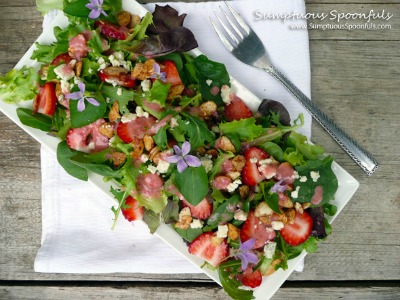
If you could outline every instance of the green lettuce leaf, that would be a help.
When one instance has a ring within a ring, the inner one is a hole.
[[[0,76],[0,99],[5,102],[10,103],[17,103],[20,101],[26,101],[34,99],[38,92],[37,85],[39,78],[37,71],[33,67],[29,67],[24,66],[19,70],[13,69],[10,71],[3,77]]]

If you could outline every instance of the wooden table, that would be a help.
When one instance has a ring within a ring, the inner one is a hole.
[[[317,29],[309,31],[312,69],[312,99],[342,127],[380,161],[381,166],[373,177],[368,177],[344,152],[318,124],[313,125],[313,141],[324,146],[330,154],[360,182],[360,188],[334,223],[334,231],[327,241],[320,246],[318,253],[307,256],[304,273],[294,273],[277,293],[274,299],[333,299],[340,298],[363,299],[400,299],[400,139],[399,135],[400,123],[399,88],[400,76],[400,3],[396,0],[310,0],[306,2],[308,12],[367,12],[371,11],[390,13],[394,15],[389,21],[373,20],[376,24],[381,23],[390,24],[391,29],[377,30],[327,30]],[[40,274],[33,271],[34,258],[40,245],[41,231],[41,189],[39,144],[0,113],[0,286],[0,299],[58,299],[67,297],[73,299],[121,298],[148,299],[228,299],[223,290],[204,275],[193,274],[185,275],[112,274],[97,275],[61,274]],[[11,69],[41,32],[42,17],[36,10],[34,1],[12,0],[0,0],[0,73],[4,73]]]

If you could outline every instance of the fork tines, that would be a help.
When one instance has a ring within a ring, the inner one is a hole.
[[[252,30],[235,10],[225,1],[224,2],[225,4],[233,17],[234,21],[232,19],[224,9],[220,5],[219,7],[226,21],[224,22],[218,14],[214,12],[216,18],[220,26],[219,27],[210,16],[210,21],[216,32],[223,43],[227,49],[231,52],[250,34]],[[229,22],[229,26],[225,24]],[[223,31],[219,28],[222,27]],[[225,35],[228,34],[229,38]]]

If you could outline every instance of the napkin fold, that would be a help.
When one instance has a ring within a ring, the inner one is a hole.
[[[41,149],[42,183],[42,236],[41,245],[36,258],[34,267],[36,272],[63,273],[103,273],[122,272],[145,273],[197,273],[201,271],[182,257],[156,237],[151,235],[145,225],[139,222],[129,223],[121,217],[118,221],[115,229],[111,230],[113,215],[110,209],[115,203],[113,199],[108,198],[94,186],[71,177],[61,168],[52,152],[43,147]],[[283,21],[284,14],[305,14],[305,5],[303,0],[289,0],[285,1],[263,0],[232,1],[231,4],[251,26],[263,42],[275,66],[298,86],[306,95],[310,97],[310,66],[307,29],[291,29],[293,24],[307,24],[305,19]],[[199,44],[199,50],[211,59],[225,64],[230,74],[261,99],[267,98],[280,101],[286,106],[294,120],[301,111],[305,117],[305,125],[299,130],[310,138],[311,132],[311,117],[293,97],[271,77],[264,72],[243,64],[229,54],[217,37],[208,19],[219,6],[224,6],[223,2],[181,3],[174,2],[169,4],[181,13],[187,13],[184,25],[192,30]],[[147,4],[146,8],[152,11],[155,4]],[[303,267],[302,262],[296,270],[301,271]]]

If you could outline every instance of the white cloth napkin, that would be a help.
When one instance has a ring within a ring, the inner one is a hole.
[[[41,152],[42,174],[42,242],[35,261],[35,271],[54,273],[100,273],[123,272],[146,273],[196,273],[200,270],[188,262],[157,238],[149,233],[145,225],[139,222],[129,223],[121,217],[115,229],[111,230],[113,215],[110,209],[115,203],[113,199],[108,198],[89,183],[77,180],[66,174],[58,164],[54,155],[43,146]],[[278,13],[305,13],[305,5],[303,0],[291,0],[283,1],[267,0],[261,1],[247,0],[230,2],[232,6],[239,11],[263,41],[270,55],[272,62],[306,94],[310,97],[310,67],[307,29],[295,30],[290,28],[291,23],[306,24],[306,20],[285,21],[278,19],[258,18],[262,15]],[[169,4],[181,13],[188,13],[184,24],[194,32],[199,44],[199,49],[211,59],[225,64],[230,74],[260,98],[279,100],[287,107],[292,117],[296,118],[299,112],[303,112],[305,116],[305,125],[300,131],[310,137],[311,129],[311,116],[295,101],[291,95],[272,78],[264,72],[242,64],[229,54],[218,39],[208,19],[222,2],[186,3],[173,3]],[[154,4],[144,6],[152,12]],[[303,267],[302,262],[296,270],[301,271]]]

